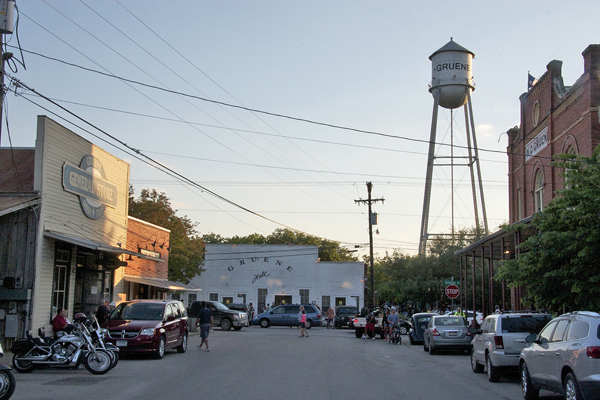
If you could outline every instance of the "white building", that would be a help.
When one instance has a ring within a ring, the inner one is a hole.
[[[324,312],[329,306],[348,305],[355,305],[360,307],[364,305],[364,281],[365,271],[363,262],[320,262],[318,258],[318,245],[300,246],[296,245],[206,244],[205,271],[189,283],[201,289],[196,298],[196,293],[188,293],[185,300],[216,300],[225,303],[252,303],[256,310],[262,310],[263,305],[296,304],[316,303]]]

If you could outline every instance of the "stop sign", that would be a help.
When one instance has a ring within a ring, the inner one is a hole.
[[[455,285],[448,285],[445,290],[446,296],[452,299],[453,299],[459,296],[460,292],[459,288]]]

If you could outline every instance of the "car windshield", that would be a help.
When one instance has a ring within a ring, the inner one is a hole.
[[[220,302],[216,301],[213,301],[211,302],[216,309],[223,311],[229,310],[229,308]]]
[[[163,320],[164,304],[140,303],[123,303],[114,309],[110,316],[110,319],[123,320]]]
[[[435,319],[435,325],[438,326],[465,326],[466,324],[464,318],[460,317],[439,317]]]
[[[507,316],[503,317],[502,326],[502,333],[513,333],[522,332],[533,333],[538,334],[541,330],[550,320],[550,315],[523,315],[525,316],[513,317]]]
[[[355,307],[339,307],[338,309],[338,313],[341,314],[356,314],[357,312],[357,308]]]

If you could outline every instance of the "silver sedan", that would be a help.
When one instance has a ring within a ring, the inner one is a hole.
[[[466,318],[460,316],[448,315],[443,316],[434,316],[430,321],[424,333],[423,340],[424,351],[428,351],[433,355],[438,350],[462,350],[469,353],[471,348],[471,343],[473,336],[468,327]]]

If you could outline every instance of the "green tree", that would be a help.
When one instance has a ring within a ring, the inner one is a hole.
[[[130,185],[129,198],[129,215],[170,230],[170,239],[169,268],[168,275],[170,280],[188,283],[194,276],[199,275],[202,271],[201,265],[203,257],[204,243],[195,230],[196,223],[192,222],[187,216],[180,217],[176,215],[177,211],[172,209],[169,198],[162,192],[158,192],[154,189],[142,189],[139,198],[135,199],[133,187]]]
[[[520,245],[521,253],[516,259],[504,262],[496,279],[505,279],[513,286],[526,286],[528,295],[524,300],[538,307],[545,307],[557,311],[564,307],[573,309],[596,310],[600,308],[600,167],[599,159],[600,147],[596,147],[591,158],[569,155],[561,155],[560,160],[552,163],[553,167],[564,169],[562,175],[568,183],[567,187],[559,192],[559,196],[554,198],[542,212],[535,215],[532,224],[536,232]]]
[[[247,236],[234,236],[230,238],[224,238],[217,234],[211,233],[202,236],[205,243],[215,244],[220,244],[224,243],[231,244],[283,244],[306,245],[319,245],[318,253],[320,261],[336,261],[340,262],[349,261],[358,261],[358,257],[349,250],[340,246],[341,245],[337,242],[321,238],[286,228],[279,228],[266,237],[257,233],[254,233]]]

